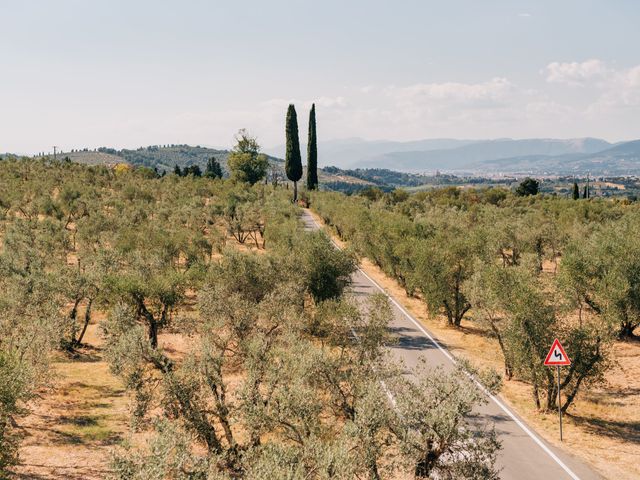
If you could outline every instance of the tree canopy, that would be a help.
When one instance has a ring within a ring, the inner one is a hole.
[[[269,165],[266,155],[260,153],[260,147],[256,138],[250,135],[246,130],[241,129],[236,136],[236,144],[229,155],[227,161],[228,167],[231,172],[231,178],[237,181],[249,183],[251,186],[264,178],[267,172]]]
[[[316,125],[315,104],[312,104],[309,116],[309,125],[307,149],[307,178],[306,185],[308,190],[312,190],[317,189],[318,185],[317,162],[317,138]]]
[[[530,178],[526,178],[526,179],[522,181],[516,189],[516,194],[520,196],[524,196],[537,195],[539,191],[539,181],[535,179]]]
[[[288,179],[293,182],[294,188],[293,201],[297,201],[297,182],[301,179],[303,172],[300,150],[297,117],[295,106],[290,104],[287,111],[285,132],[286,136],[285,171]]]

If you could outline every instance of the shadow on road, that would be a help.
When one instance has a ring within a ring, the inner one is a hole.
[[[431,349],[436,348],[434,344],[429,339],[423,335],[416,329],[404,327],[395,327],[391,326],[389,330],[395,340],[391,346],[392,348],[410,350],[416,350],[425,351]]]

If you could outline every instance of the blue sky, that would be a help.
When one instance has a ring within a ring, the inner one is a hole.
[[[133,147],[151,144],[181,143],[228,146],[239,127],[251,130],[265,147],[282,143],[286,104],[295,101],[304,133],[309,103],[316,101],[320,140],[349,137],[402,140],[426,138],[567,137],[596,136],[615,141],[640,137],[640,3],[629,0],[447,1],[324,1],[68,0],[0,0],[1,33],[0,38],[0,151],[32,153],[58,145],[65,149],[102,146]]]

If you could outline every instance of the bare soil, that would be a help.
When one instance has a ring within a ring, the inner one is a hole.
[[[616,364],[606,375],[606,384],[596,389],[582,391],[564,418],[564,441],[560,446],[557,415],[538,412],[532,401],[531,386],[519,381],[506,381],[500,396],[549,442],[566,450],[590,464],[606,478],[613,480],[638,480],[640,476],[640,341],[616,342],[613,353]],[[494,368],[501,373],[503,369],[503,362],[497,341],[489,336],[487,331],[468,321],[463,321],[461,329],[447,326],[444,317],[430,317],[422,300],[408,297],[402,287],[365,257],[361,262],[361,268],[377,282],[440,340],[454,355],[468,359],[477,365]],[[332,234],[333,239],[341,246],[347,245]],[[324,224],[319,216],[311,212],[317,222]],[[545,265],[545,270],[553,271],[553,265]]]
[[[32,402],[30,415],[19,421],[23,437],[20,453],[21,464],[15,470],[15,479],[60,479],[83,480],[104,479],[108,472],[109,454],[110,448],[121,440],[127,429],[128,403],[123,385],[109,370],[107,363],[102,359],[101,344],[96,324],[92,323],[87,330],[84,346],[74,356],[58,353],[52,368],[54,373],[49,387],[39,392],[39,398]]]

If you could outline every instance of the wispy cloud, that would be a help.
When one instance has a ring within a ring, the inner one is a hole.
[[[532,14],[528,13],[518,13],[517,16],[520,17],[526,18],[531,17],[532,17]]]
[[[293,103],[297,106],[300,131],[305,133],[308,108],[315,102],[323,139],[357,136],[367,138],[387,138],[401,140],[432,137],[454,137],[469,136],[482,138],[505,137],[610,135],[617,137],[623,125],[632,125],[632,119],[640,115],[640,65],[621,69],[601,60],[593,59],[582,62],[552,62],[541,70],[541,84],[536,89],[502,76],[491,77],[475,82],[452,81],[405,84],[369,85],[349,87],[336,91],[326,90],[316,97],[277,97],[237,110],[203,111],[200,115],[188,114],[174,117],[161,129],[161,133],[178,138],[218,138],[231,143],[236,128],[247,127],[266,146],[282,143],[282,127],[288,103]],[[611,127],[603,130],[602,119],[610,119]],[[575,87],[575,95],[567,95],[566,86]]]
[[[603,61],[596,59],[592,59],[582,62],[553,62],[547,65],[543,71],[546,76],[547,83],[559,83],[574,86],[582,86],[595,79],[600,79],[608,75],[611,72]]]
[[[402,102],[409,102],[413,103],[423,101],[463,104],[467,106],[497,104],[502,102],[513,90],[513,86],[507,78],[496,77],[488,81],[480,83],[464,83],[454,82],[419,84],[402,87],[390,87],[386,89],[387,94]]]
[[[547,82],[562,84],[574,87],[589,87],[597,89],[597,98],[591,100],[589,105],[586,109],[586,113],[592,115],[601,115],[616,109],[626,109],[640,107],[640,65],[627,68],[616,68],[599,59],[592,59],[582,62],[552,62],[541,72],[546,75]]]

